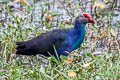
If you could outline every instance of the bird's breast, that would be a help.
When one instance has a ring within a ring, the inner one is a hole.
[[[80,46],[84,39],[85,35],[84,31],[83,33],[82,33],[78,35],[77,34],[73,41],[72,48],[74,50]]]

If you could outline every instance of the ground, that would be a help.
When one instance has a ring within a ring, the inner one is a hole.
[[[33,0],[29,1],[24,0],[21,2],[17,0],[7,1],[8,0],[0,2],[0,64],[0,79],[3,80],[18,80],[16,79],[26,80],[30,79],[31,80],[62,80],[78,80],[82,79],[87,80],[103,80],[107,79],[112,80],[119,80],[120,78],[120,23],[120,1],[118,0],[105,0],[98,2],[99,1],[88,0],[82,1],[84,0],[43,0],[37,1]],[[58,28],[72,28],[74,24],[75,17],[84,12],[87,13],[91,13],[93,18],[94,18],[96,22],[95,26],[90,24],[86,26],[86,36],[84,41],[80,48],[72,52],[68,58],[62,56],[63,60],[64,61],[60,62],[56,61],[54,57],[47,57],[39,55],[35,56],[25,56],[17,55],[15,54],[16,50],[15,48],[16,48],[15,42],[18,41],[28,40],[42,33]],[[52,62],[53,61],[57,62],[56,63],[56,64]]]

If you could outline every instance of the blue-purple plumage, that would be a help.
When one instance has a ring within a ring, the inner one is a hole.
[[[56,52],[55,54],[54,47],[55,47],[58,54],[59,59],[61,55],[66,56],[68,56],[68,53],[66,52],[70,52],[69,53],[76,49],[80,46],[84,39],[85,35],[85,27],[86,23],[94,23],[94,21],[90,16],[90,18],[86,16],[82,15],[83,16],[78,16],[76,19],[75,24],[73,29],[56,29],[52,31],[42,34],[37,37],[30,40],[29,41],[17,42],[15,43],[18,45],[16,49],[17,49],[16,55],[17,54],[28,55],[32,55],[41,54],[47,56],[49,56],[48,52],[49,52],[56,57]]]

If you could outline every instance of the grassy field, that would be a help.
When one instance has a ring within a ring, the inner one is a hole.
[[[17,0],[13,1],[1,1],[0,4],[0,80],[119,80],[120,78],[120,7],[119,0],[103,0],[103,2],[98,2],[94,0],[83,1],[81,0],[72,1],[68,0],[42,0],[44,1],[28,0],[26,3],[26,0],[21,1]],[[16,46],[15,42],[19,41],[28,40],[42,33],[47,32],[53,29],[60,28],[72,28],[74,25],[74,21],[77,15],[84,12],[91,13],[93,18],[95,19],[96,23],[95,25],[90,25],[90,24],[86,26],[86,36],[84,41],[80,48],[74,51],[67,57],[62,57],[62,62],[58,62],[54,57],[47,57],[39,55],[35,56],[29,56],[17,55],[15,54],[16,50]],[[52,62],[54,61],[55,63]]]

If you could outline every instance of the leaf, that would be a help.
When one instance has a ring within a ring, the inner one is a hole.
[[[45,74],[45,69],[42,65],[40,68],[40,72],[44,74]]]
[[[69,71],[65,71],[67,72],[69,77],[76,77],[76,73],[70,70],[67,70]]]
[[[54,57],[52,57],[50,58],[51,62],[56,62],[54,63],[59,64],[59,61]]]
[[[72,59],[68,59],[63,61],[67,62],[65,63],[72,63]]]
[[[15,0],[14,3],[21,2],[21,0]]]
[[[89,66],[95,62],[94,60],[93,62],[87,63],[81,66],[85,68]]]
[[[65,56],[61,56],[59,57],[63,60],[66,60],[68,58]]]
[[[96,35],[96,39],[101,39],[101,36],[100,35]]]
[[[20,0],[25,3],[26,3],[27,0]]]
[[[99,6],[102,10],[105,6],[104,3],[99,3]]]
[[[57,16],[61,16],[63,14],[52,13],[50,14],[54,17]]]
[[[117,37],[117,33],[112,29],[110,31],[112,36]]]
[[[67,25],[71,25],[70,18],[66,19],[64,19],[63,24]]]
[[[46,21],[49,22],[53,17],[48,13],[47,14]]]
[[[67,78],[67,80],[71,80],[70,79],[67,75],[60,71],[56,69],[57,72]]]
[[[15,0],[14,3],[21,2],[27,3],[26,2],[28,1],[26,0]]]
[[[91,38],[91,41],[95,41],[95,37],[93,35]]]
[[[62,24],[58,24],[63,28],[64,28],[66,27]]]
[[[78,55],[78,50],[75,50],[71,52],[71,55],[74,56],[78,56],[79,54]]]
[[[87,63],[81,66],[85,68],[88,67],[91,63]]]
[[[105,37],[108,37],[108,33],[107,33],[104,31],[101,33],[104,34]]]
[[[103,9],[105,6],[105,4],[101,2],[101,3],[94,2],[93,8],[100,7],[100,9]]]
[[[76,7],[80,8],[82,6],[78,5]]]

